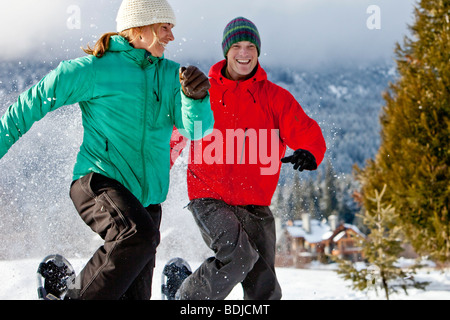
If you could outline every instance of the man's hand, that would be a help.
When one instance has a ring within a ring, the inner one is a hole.
[[[290,163],[294,164],[294,170],[300,170],[298,171],[309,170],[315,170],[317,169],[317,165],[315,157],[308,151],[303,149],[299,149],[295,151],[293,155],[286,157],[282,158],[281,161],[283,163]]]
[[[210,85],[208,77],[201,71],[197,67],[193,66],[186,67],[181,67],[179,72],[180,82],[182,86],[182,89],[185,95],[191,98],[196,100],[205,98],[211,86]]]

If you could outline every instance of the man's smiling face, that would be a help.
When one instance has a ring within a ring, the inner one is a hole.
[[[232,79],[236,81],[248,79],[248,78],[256,66],[258,62],[258,51],[256,47],[252,42],[246,41],[241,41],[233,44],[227,54],[227,70],[229,75]]]

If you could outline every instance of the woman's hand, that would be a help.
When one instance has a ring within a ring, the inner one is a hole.
[[[189,97],[196,100],[205,98],[211,86],[208,78],[201,70],[194,66],[186,67],[181,67],[179,73],[180,81],[184,94]]]

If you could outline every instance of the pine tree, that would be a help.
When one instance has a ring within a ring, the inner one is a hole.
[[[318,199],[320,196],[318,193],[320,189],[318,186],[319,183],[315,183],[315,182],[310,176],[304,183],[302,188],[303,190],[303,196],[304,194],[302,213],[307,213],[313,218],[320,220],[322,216],[319,206],[319,202]],[[320,182],[321,177],[318,177],[318,178]]]
[[[298,220],[301,214],[303,207],[304,196],[303,194],[302,185],[300,181],[299,173],[296,171],[294,175],[292,187],[290,187],[290,191],[288,199],[288,203],[287,203],[290,220]]]
[[[358,178],[361,183],[364,206],[369,210],[374,207],[367,196],[387,183],[389,190],[389,197],[385,199],[394,206],[399,214],[399,221],[412,245],[419,254],[428,255],[440,261],[450,261],[450,223],[449,210],[450,152],[449,148],[450,78],[450,0],[421,0],[419,6],[415,11],[415,23],[411,28],[413,38],[405,38],[403,47],[398,44],[395,50],[399,77],[396,82],[390,85],[390,90],[383,95],[386,102],[381,118],[381,145],[375,159],[369,161],[363,170],[358,170]]]
[[[337,196],[336,174],[333,168],[330,160],[328,159],[326,163],[324,183],[322,188],[321,197],[321,211],[324,218],[328,218],[329,216],[334,214],[337,215],[339,210],[339,206]]]
[[[273,199],[271,205],[271,209],[273,212],[274,216],[279,218],[284,222],[290,219],[286,216],[286,204],[284,196],[284,187],[280,185],[279,184],[273,196]]]
[[[362,216],[363,222],[371,231],[369,237],[362,241],[363,255],[370,265],[366,268],[356,268],[352,262],[340,259],[336,259],[339,265],[338,273],[345,279],[353,281],[353,288],[362,291],[381,287],[385,294],[387,301],[393,292],[397,292],[397,288],[402,288],[407,294],[407,287],[412,286],[416,288],[424,289],[427,283],[415,281],[413,275],[420,264],[416,264],[405,270],[396,264],[400,253],[403,249],[401,240],[403,236],[402,229],[397,223],[398,215],[395,210],[391,205],[385,205],[383,201],[383,197],[386,191],[386,184],[381,192],[375,191],[375,197],[370,199],[374,204],[376,208],[373,212],[367,212]]]

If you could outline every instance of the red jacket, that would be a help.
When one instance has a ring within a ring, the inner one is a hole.
[[[256,74],[248,80],[240,82],[230,80],[224,77],[221,72],[227,62],[223,60],[212,67],[209,73],[211,85],[210,94],[211,107],[214,114],[215,124],[213,133],[198,141],[192,141],[188,166],[187,179],[189,199],[213,198],[222,200],[231,205],[269,205],[278,183],[281,164],[280,159],[284,156],[287,146],[294,150],[305,149],[311,152],[315,157],[318,165],[322,162],[326,148],[325,141],[317,122],[307,116],[299,104],[289,92],[267,80],[267,74],[259,64]],[[174,157],[180,152],[180,146],[186,141],[172,141]]]

